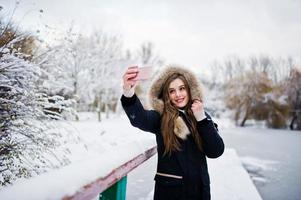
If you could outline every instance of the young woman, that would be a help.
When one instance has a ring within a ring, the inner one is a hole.
[[[158,157],[157,170],[155,177],[155,183],[154,200],[206,200],[210,199],[210,183],[206,160],[206,156],[209,158],[216,158],[222,155],[224,150],[224,144],[222,138],[219,136],[217,126],[211,119],[211,118],[204,110],[201,86],[196,77],[192,72],[184,68],[176,66],[168,66],[154,81],[150,88],[149,99],[153,110],[145,110],[140,101],[133,91],[137,84],[136,77],[139,70],[135,67],[129,67],[123,77],[123,95],[121,98],[121,103],[132,125],[148,132],[154,133],[156,137]]]

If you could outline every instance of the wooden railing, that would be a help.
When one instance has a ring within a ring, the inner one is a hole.
[[[63,197],[63,200],[89,200],[99,195],[99,200],[125,200],[126,192],[127,174],[148,159],[154,155],[157,151],[156,146],[147,150],[143,153],[134,158],[115,169],[112,170],[109,174],[104,177],[99,178],[93,182],[83,187],[78,189],[78,190],[75,194],[71,196],[67,196]]]

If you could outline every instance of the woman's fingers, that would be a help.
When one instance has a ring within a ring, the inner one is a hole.
[[[131,79],[137,76],[138,71],[138,67],[129,67],[125,73],[124,75],[124,79],[129,80],[127,79]]]
[[[204,102],[200,99],[193,99],[193,103],[198,102],[202,103]]]
[[[129,80],[134,78],[138,75],[135,73],[136,74],[132,73],[130,74],[126,74],[124,75],[124,79],[128,81]]]
[[[138,70],[132,70],[128,72],[127,71],[127,75],[130,75],[135,77],[138,73]]]
[[[203,104],[201,100],[197,99],[193,100],[193,102],[191,108],[194,112],[195,111],[202,110],[203,108]]]
[[[137,75],[138,71],[138,67],[136,66],[132,66],[134,67],[129,67],[126,72],[126,74],[132,74]]]
[[[128,67],[128,68],[123,76],[124,88],[129,89],[136,85],[137,81],[133,80],[137,75],[138,71],[138,67],[136,66],[130,66],[132,67]]]
[[[192,107],[201,107],[202,105],[202,103],[198,101],[199,102],[196,102],[192,103]]]
[[[202,100],[198,99],[194,99],[192,104],[191,109],[197,121],[199,121],[203,119],[204,119],[205,114],[204,113],[204,106]]]

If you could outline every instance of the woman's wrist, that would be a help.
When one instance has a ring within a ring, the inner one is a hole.
[[[130,87],[123,86],[123,94],[124,96],[129,98],[133,97],[133,96],[135,92],[134,87],[128,86]]]
[[[204,110],[200,112],[196,115],[195,116],[195,117],[197,121],[201,121],[206,118],[206,116]]]

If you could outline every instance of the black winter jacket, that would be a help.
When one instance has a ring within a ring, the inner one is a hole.
[[[206,113],[206,118],[198,122],[197,123],[197,129],[203,141],[203,151],[199,150],[190,133],[184,141],[180,139],[181,149],[180,151],[174,152],[170,155],[163,155],[165,149],[162,135],[160,130],[161,124],[161,114],[154,110],[145,110],[138,97],[135,94],[133,97],[129,98],[122,96],[121,101],[123,107],[132,125],[144,131],[154,133],[156,137],[158,157],[157,168],[157,172],[167,174],[169,174],[182,177],[182,179],[163,176],[156,174],[155,179],[155,185],[154,200],[210,200],[210,183],[207,165],[206,156],[209,158],[216,158],[222,155],[224,151],[224,144],[222,138],[219,136],[217,126],[212,120],[210,116]],[[181,112],[178,113],[188,127],[186,116]]]

